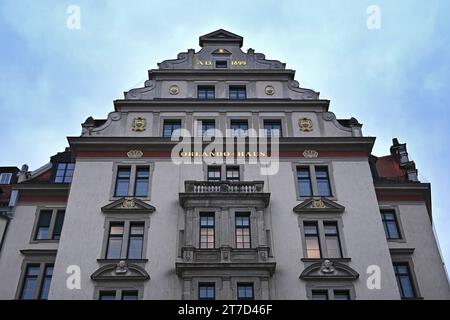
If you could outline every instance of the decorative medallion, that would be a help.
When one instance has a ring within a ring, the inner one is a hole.
[[[326,274],[331,274],[335,272],[335,269],[333,265],[333,262],[329,260],[324,260],[320,268],[321,273]]]
[[[133,208],[137,207],[136,206],[135,200],[132,198],[125,198],[123,202],[121,207],[124,208],[128,209]]]
[[[130,150],[127,154],[128,158],[134,158],[132,159],[141,158],[143,156],[143,152],[140,150]]]
[[[128,272],[128,268],[127,263],[123,260],[121,260],[117,265],[116,270],[115,268],[115,273],[118,274],[126,274]]]
[[[172,95],[178,95],[180,91],[180,88],[176,85],[172,85],[171,87],[170,85],[169,92]]]
[[[322,200],[321,198],[313,198],[312,201],[311,208],[318,208],[316,209],[326,208],[326,206]]]
[[[133,120],[132,129],[133,131],[137,131],[140,132],[145,131],[146,127],[146,119],[142,117],[136,117]]]
[[[304,132],[308,132],[313,131],[313,124],[311,119],[309,118],[301,118],[298,120],[298,124],[300,131]]]
[[[303,153],[303,157],[306,158],[317,158],[318,156],[318,152],[314,150],[305,150]]]
[[[269,85],[265,87],[265,93],[268,95],[273,95],[275,92],[275,90],[273,86]]]

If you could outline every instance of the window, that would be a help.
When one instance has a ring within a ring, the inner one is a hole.
[[[148,195],[149,179],[149,168],[147,167],[137,167],[136,169],[136,173],[135,186],[134,195],[137,197],[145,197]]]
[[[387,240],[391,240],[399,239],[401,238],[396,217],[395,211],[393,210],[384,210],[382,211],[381,212],[382,220]]]
[[[53,273],[53,264],[45,264],[29,264],[27,265],[25,273],[19,298],[24,300],[31,299],[47,299],[49,291],[51,280]]]
[[[332,192],[328,167],[322,166],[306,165],[308,166],[298,166],[296,171],[297,177],[297,191],[299,197],[313,197],[311,196],[332,197]]]
[[[329,300],[328,293],[328,291],[326,290],[313,290],[312,293],[311,298],[312,296],[312,300]]]
[[[312,188],[310,172],[308,167],[306,167],[301,168],[297,168],[297,179],[299,194],[300,197],[308,197],[312,196]]]
[[[231,131],[232,137],[247,137],[248,135],[248,121],[246,120],[232,120],[230,124]]]
[[[334,300],[351,300],[350,298],[350,294],[349,290],[334,290]]]
[[[197,93],[198,100],[199,99],[215,99],[215,87],[213,86],[198,86]]]
[[[246,99],[246,87],[244,86],[230,86],[229,89],[229,99],[237,100],[241,100]]]
[[[138,291],[133,290],[131,291],[126,290],[128,291],[122,291],[122,295],[121,300],[138,300]]]
[[[142,197],[149,197],[150,166],[138,166],[134,165],[132,166],[118,166],[117,171],[114,193],[114,197],[125,197],[129,196]]]
[[[181,136],[179,131],[181,128],[181,120],[164,120],[163,129],[163,137]]]
[[[116,291],[100,291],[99,296],[99,300],[115,300],[116,298]]]
[[[75,164],[73,163],[58,163],[57,168],[57,169],[54,181],[56,183],[71,183],[72,181],[74,170]]]
[[[44,209],[39,212],[37,223],[34,236],[34,240],[60,240],[65,214],[65,209]]]
[[[122,222],[115,222],[110,224],[109,234],[107,248],[107,253],[106,258],[109,259],[120,259],[121,257],[122,246],[124,234],[124,223]]]
[[[350,290],[343,290],[339,289],[335,290],[331,289],[322,289],[318,290],[312,290],[311,293],[311,299],[314,300],[351,300],[350,294]]]
[[[240,300],[254,300],[254,291],[253,284],[251,283],[238,283],[237,286],[237,299]]]
[[[119,167],[117,173],[116,185],[115,190],[115,196],[119,197],[128,196],[129,189],[130,183],[131,171],[131,167]]]
[[[394,263],[393,265],[396,278],[400,293],[402,299],[415,298],[416,296],[415,290],[412,282],[412,278],[409,265],[408,263]]]
[[[139,294],[137,290],[102,290],[100,291],[99,292],[99,300],[138,300],[139,298]]]
[[[219,166],[208,166],[208,175],[207,177],[208,181],[220,181],[221,179],[221,167]]]
[[[40,299],[47,299],[48,297],[51,281],[53,273],[53,265],[46,265],[42,283],[40,294]]]
[[[320,240],[319,239],[318,226],[316,222],[304,222],[304,230],[306,246],[306,257],[309,258],[321,258]]]
[[[336,222],[324,222],[324,228],[325,238],[328,256],[326,257],[331,258],[342,258],[342,254],[337,224]]]
[[[0,176],[0,184],[2,185],[9,184],[11,180],[12,174],[13,173],[1,173]]]
[[[201,123],[202,124],[198,126],[198,136],[201,137],[205,138],[208,137],[212,137],[214,136],[215,122],[214,120],[200,120]]]
[[[214,248],[215,246],[215,220],[214,213],[204,213],[200,215],[200,248]]]
[[[131,223],[130,226],[130,230],[128,250],[127,258],[130,259],[142,259],[142,255],[144,236],[144,223],[140,222],[138,223]]]
[[[215,300],[215,284],[213,283],[199,283],[198,294],[199,301],[200,300]]]
[[[246,213],[244,214],[237,214],[235,218],[236,246],[236,248],[251,248],[250,224],[250,214]]]
[[[331,196],[331,191],[328,170],[326,167],[316,167],[315,169],[318,192],[318,195],[322,196],[327,197]]]
[[[265,120],[264,123],[264,128],[267,137],[281,137],[282,135],[281,121],[279,120]]]
[[[216,61],[215,62],[215,67],[218,68],[227,68],[227,61],[222,60],[218,60]]]
[[[240,181],[240,170],[238,166],[227,166],[226,169],[226,180],[229,181]]]

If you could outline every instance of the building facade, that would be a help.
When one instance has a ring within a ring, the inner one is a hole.
[[[126,91],[124,99],[114,101],[114,110],[103,120],[90,117],[83,123],[81,137],[68,137],[69,147],[51,158],[49,163],[32,172],[22,168],[13,187],[16,194],[0,254],[0,299],[352,299],[450,299],[449,283],[433,232],[430,184],[418,182],[416,166],[409,158],[405,145],[394,139],[389,156],[377,157],[370,154],[376,138],[363,136],[361,124],[355,119],[338,119],[329,109],[329,101],[320,99],[318,92],[300,87],[293,70],[250,49],[242,52],[243,38],[222,29],[200,37],[198,53],[193,49],[178,54],[177,59],[162,61],[149,75],[144,87]]]

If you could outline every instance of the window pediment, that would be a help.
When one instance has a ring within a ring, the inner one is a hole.
[[[341,213],[345,211],[345,207],[332,200],[322,197],[313,197],[304,201],[293,208],[293,211],[297,213],[305,213],[326,212],[332,212]]]
[[[149,275],[145,269],[135,264],[129,264],[123,260],[116,264],[108,264],[99,268],[91,275],[91,279],[95,281],[100,281],[123,280],[142,280],[142,281],[150,279]]]
[[[107,205],[102,207],[101,209],[103,213],[151,213],[156,210],[154,206],[150,205],[143,201],[139,199],[131,197],[124,197],[113,202]]]
[[[354,270],[350,267],[344,264],[335,261],[327,260],[316,262],[304,269],[300,276],[301,279],[306,280],[355,280],[359,278],[359,274]]]

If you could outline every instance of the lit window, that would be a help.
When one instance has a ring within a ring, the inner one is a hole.
[[[107,253],[106,258],[109,259],[119,259],[121,258],[121,254],[124,234],[124,224],[122,223],[111,223],[109,233],[107,248]]]
[[[214,214],[212,213],[205,213],[200,215],[200,248],[214,248],[215,246],[215,221]]]
[[[208,170],[207,175],[208,181],[220,181],[221,179],[221,167],[219,166],[208,166]]]
[[[239,181],[240,179],[240,171],[238,166],[227,166],[226,169],[226,180],[229,181]]]
[[[236,244],[236,248],[251,248],[250,222],[250,215],[248,214],[237,214],[235,220]]]
[[[306,250],[307,258],[321,258],[320,240],[319,239],[318,226],[316,222],[304,222],[304,230],[306,246]]]

